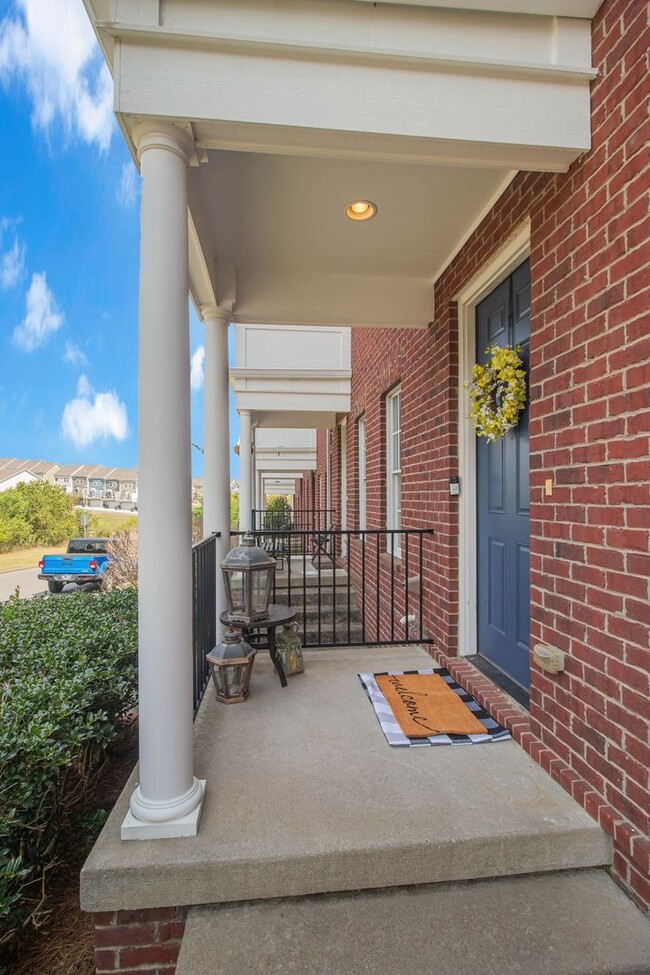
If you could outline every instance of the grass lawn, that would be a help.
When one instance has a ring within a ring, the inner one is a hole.
[[[120,512],[107,510],[97,509],[97,513],[85,510],[89,520],[87,534],[97,537],[109,537],[119,531],[131,528],[137,529],[137,516],[129,512]]]
[[[65,552],[67,544],[62,545],[47,547],[40,546],[35,548],[17,550],[12,552],[4,553],[0,553],[0,572],[14,571],[29,568],[37,568],[40,557],[44,554],[59,554]]]
[[[47,546],[40,546],[33,548],[16,550],[8,553],[0,553],[0,573],[29,568],[35,568],[43,554],[60,554],[65,552],[67,548],[67,542],[60,545]],[[87,534],[99,537],[108,537],[125,528],[137,528],[137,517],[130,513],[106,511],[101,510],[96,514],[88,512],[89,518]]]

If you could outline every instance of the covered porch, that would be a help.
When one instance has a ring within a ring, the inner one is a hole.
[[[544,975],[561,971],[591,975],[643,971],[643,919],[603,873],[612,858],[611,842],[593,820],[513,740],[483,747],[389,748],[356,672],[427,667],[431,658],[419,648],[343,649],[306,652],[306,670],[282,689],[268,658],[256,660],[250,699],[244,708],[223,708],[208,691],[195,724],[194,759],[198,776],[216,784],[207,792],[199,836],[154,843],[122,843],[119,838],[120,823],[128,807],[128,786],[82,872],[82,904],[98,916],[99,957],[109,972],[135,956],[119,945],[131,926],[142,928],[150,918],[161,918],[148,957],[153,959],[179,952],[177,975],[242,972],[352,973],[389,971],[396,950],[406,971],[420,957],[425,971],[477,975],[484,960],[479,945],[486,931],[505,972]],[[491,705],[518,738],[527,733],[525,715],[504,699]],[[525,902],[528,920],[522,928],[520,911]],[[562,959],[562,967],[548,967],[548,961]]]
[[[297,328],[355,326],[428,328],[434,319],[433,287],[437,278],[519,170],[562,172],[589,146],[590,19],[598,3],[558,3],[553,12],[530,0],[521,13],[498,3],[473,11],[470,4],[370,4],[349,0],[320,4],[307,0],[282,6],[267,0],[250,5],[228,0],[211,3],[86,0],[86,6],[114,78],[116,114],[142,176],[140,307],[139,439],[140,447],[139,560],[140,771],[122,830],[123,838],[196,833],[206,788],[192,764],[192,554],[190,548],[190,402],[187,291],[205,324],[204,532],[216,535],[217,558],[224,555],[229,543],[228,324],[269,323]],[[242,450],[242,528],[248,527],[247,485],[252,485],[250,452]],[[251,411],[241,409],[241,444],[251,442]],[[225,603],[218,572],[214,580],[216,613]],[[160,574],[172,552],[174,573]]]

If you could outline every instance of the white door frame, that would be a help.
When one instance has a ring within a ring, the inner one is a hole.
[[[476,449],[474,428],[468,417],[469,410],[468,385],[472,377],[472,367],[476,361],[475,334],[475,310],[477,305],[530,255],[530,219],[526,218],[524,222],[457,295],[459,340],[458,411],[458,451],[461,492],[459,500],[459,549],[458,651],[460,655],[474,655],[478,652],[477,635],[477,537],[476,514]]]
[[[348,493],[347,474],[347,419],[340,422],[340,436],[339,440],[340,446],[340,504],[341,530],[347,530],[347,497]],[[347,536],[342,536],[341,553],[343,557],[347,557]]]

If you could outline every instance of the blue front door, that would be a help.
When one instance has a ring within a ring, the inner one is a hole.
[[[493,444],[477,437],[478,648],[478,652],[523,687],[529,687],[529,630],[530,608],[529,583],[529,463],[528,408],[525,409],[516,428]],[[530,328],[530,265],[528,260],[476,307],[476,345],[478,362],[486,362],[485,349],[490,345],[522,345],[524,364],[528,371]]]

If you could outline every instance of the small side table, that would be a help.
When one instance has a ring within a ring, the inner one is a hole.
[[[276,633],[277,627],[293,622],[297,613],[289,607],[278,604],[270,604],[268,608],[268,617],[253,624],[238,623],[229,621],[227,610],[220,614],[220,622],[235,629],[240,629],[243,633],[245,640],[258,649],[268,649],[272,661],[280,680],[282,687],[287,687],[287,679],[276,646]],[[266,630],[266,639],[263,637]]]

